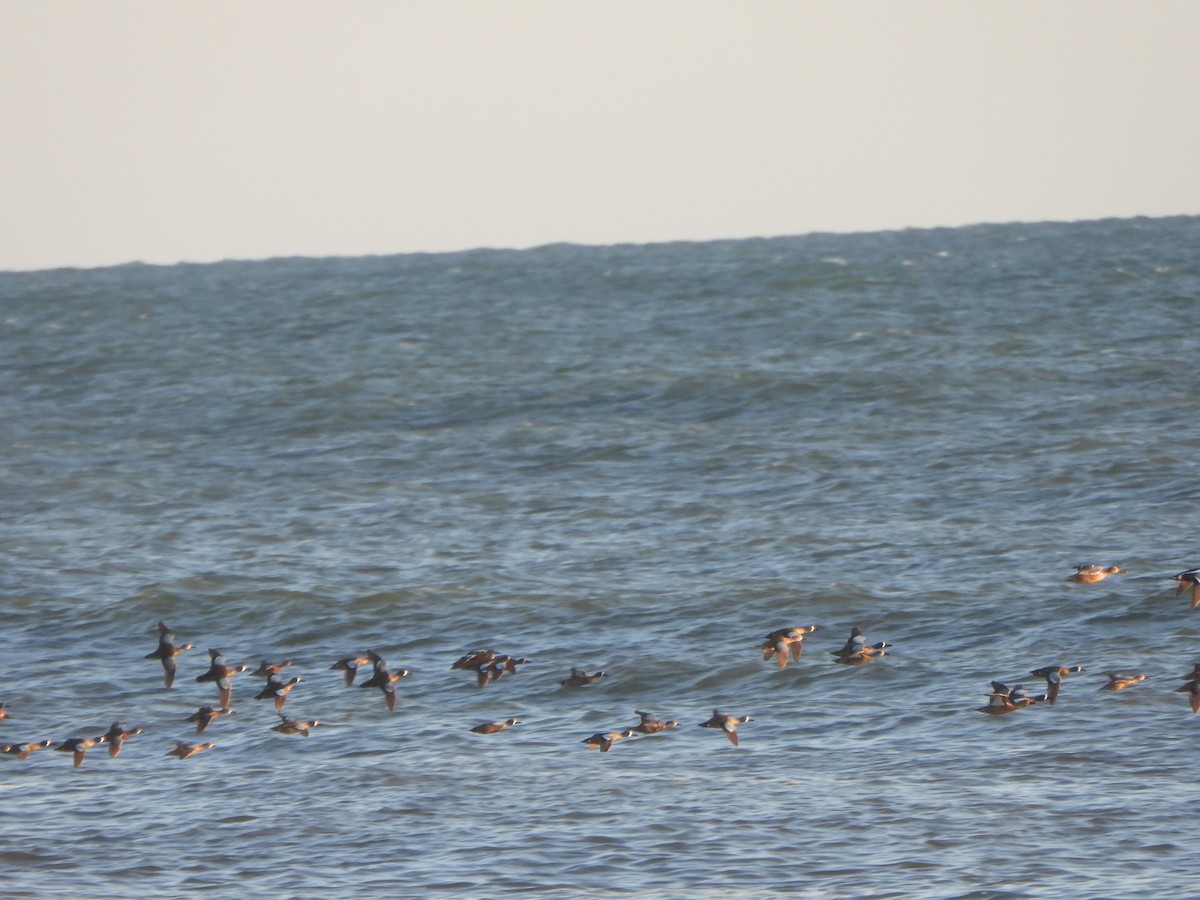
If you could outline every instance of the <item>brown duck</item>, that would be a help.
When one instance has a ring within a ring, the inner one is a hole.
[[[83,764],[87,751],[92,747],[107,740],[103,735],[95,738],[84,738],[74,737],[68,739],[54,749],[58,751],[73,753],[74,768],[78,768]]]
[[[39,742],[30,742],[0,745],[0,753],[15,755],[18,759],[25,760],[34,752],[43,749],[48,749],[53,746],[55,742],[52,739]]]
[[[198,708],[196,712],[187,717],[184,721],[189,723],[196,722],[196,733],[199,734],[203,733],[211,722],[223,715],[231,714],[234,710],[227,708],[216,708],[206,705]]]
[[[309,731],[321,724],[319,720],[312,720],[306,721],[294,718],[290,718],[283,713],[279,713],[281,721],[271,730],[285,734],[299,734],[305,737],[309,736]]]
[[[751,716],[738,717],[722,714],[719,710],[714,709],[711,717],[705,723],[699,723],[699,727],[713,728],[722,730],[729,741],[736,747],[739,743],[737,725],[751,721]]]
[[[1020,684],[1011,688],[1001,682],[991,681],[992,690],[986,706],[976,708],[981,712],[993,715],[1002,715],[1032,705],[1036,702],[1047,699],[1047,694],[1035,695],[1029,695]]]
[[[801,626],[797,627],[778,629],[768,634],[761,646],[764,662],[774,656],[779,668],[784,668],[788,665],[789,655],[792,660],[800,660],[802,653],[803,639],[816,630],[816,626]]]
[[[169,749],[165,755],[171,755],[176,757],[181,760],[188,758],[198,753],[216,747],[213,743],[172,742]]]
[[[865,634],[856,626],[851,629],[850,635],[843,647],[837,651],[831,651],[839,663],[855,665],[862,664],[886,654],[885,649],[891,645],[886,642],[880,641],[873,645],[867,645]]]
[[[400,679],[410,674],[407,667],[393,673],[385,660],[378,654],[369,649],[368,656],[373,666],[373,670],[371,678],[359,685],[363,688],[379,688],[383,694],[386,705],[389,711],[394,711],[396,702],[396,694],[395,683]]]
[[[1101,673],[1108,679],[1107,683],[1101,686],[1098,690],[1115,691],[1120,691],[1142,681],[1146,680],[1147,676],[1142,673],[1131,674],[1127,673]]]
[[[661,720],[658,716],[653,713],[635,710],[635,713],[640,717],[641,721],[633,730],[645,734],[655,734],[670,728],[680,726],[679,722],[674,720],[666,721]]]
[[[276,711],[281,710],[285,704],[290,692],[301,680],[300,676],[295,676],[286,683],[274,676],[269,678],[263,690],[255,696],[255,700],[273,699]]]
[[[1171,578],[1179,583],[1176,590],[1176,596],[1186,592],[1191,592],[1191,608],[1194,609],[1200,606],[1200,568],[1195,568],[1178,573]]]
[[[1091,584],[1100,582],[1111,575],[1123,574],[1127,571],[1114,565],[1105,567],[1090,563],[1075,566],[1075,573],[1069,576],[1065,580],[1083,584]]]
[[[112,759],[119,755],[125,741],[132,736],[143,733],[143,728],[128,729],[124,722],[114,721],[102,739],[108,746],[108,754]]]
[[[351,656],[339,660],[330,666],[330,670],[342,670],[345,685],[348,687],[353,685],[355,678],[360,667],[367,665],[371,660],[366,656]]]
[[[263,660],[260,664],[254,671],[250,673],[251,677],[269,677],[273,675],[277,675],[285,668],[293,665],[293,660],[279,661],[275,661]]]
[[[560,682],[560,686],[567,687],[577,687],[589,685],[601,678],[607,676],[606,671],[598,671],[589,675],[584,669],[572,667],[570,676]]]
[[[487,649],[475,649],[462,656],[451,665],[451,669],[476,669],[482,665],[488,665],[495,661],[498,655],[495,650]]]
[[[1192,712],[1196,713],[1200,712],[1200,679],[1192,679],[1174,690],[1177,692],[1184,692],[1189,694],[1189,700]]]
[[[176,673],[177,667],[175,657],[186,650],[192,649],[193,644],[187,643],[180,645],[174,645],[174,635],[165,622],[161,621],[158,624],[159,639],[157,648],[145,656],[146,659],[160,659],[164,674],[164,684],[166,689],[171,689]]]
[[[631,728],[620,732],[606,733],[597,733],[585,739],[581,742],[586,744],[589,750],[598,749],[602,752],[608,752],[612,745],[618,740],[632,736],[636,731]]]
[[[221,707],[228,708],[231,702],[232,685],[230,680],[234,675],[249,671],[249,666],[243,665],[230,665],[221,651],[214,649],[209,649],[210,665],[207,671],[196,677],[196,682],[214,682],[218,690],[218,700]]]
[[[1054,704],[1060,692],[1063,678],[1070,674],[1085,672],[1083,666],[1069,666],[1054,665],[1031,670],[1029,674],[1046,679],[1047,685],[1046,699],[1049,704]]]

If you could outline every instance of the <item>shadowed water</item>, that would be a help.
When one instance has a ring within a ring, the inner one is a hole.
[[[12,897],[416,895],[441,894],[967,897],[1159,897],[1193,890],[1191,761],[1200,723],[1175,688],[1200,654],[1200,622],[1169,576],[1197,564],[1194,441],[1200,313],[1200,218],[1170,218],[662,245],[255,262],[0,274],[0,535],[6,554],[0,573],[0,743],[101,734],[115,718],[143,728],[114,760],[99,745],[76,771],[64,752],[0,758],[0,893]],[[242,663],[291,658],[301,678],[284,711],[323,722],[306,738],[272,732],[279,719],[248,673],[234,678],[234,710],[198,737],[184,719],[216,691],[198,682],[211,647]],[[1038,687],[1029,669],[1054,663],[1088,667],[1065,681],[1060,700],[1000,717],[979,715],[992,679]],[[370,648],[409,670],[391,714],[377,691],[345,687],[332,661]],[[450,663],[476,646],[532,660],[486,689]],[[781,670],[757,650],[770,629],[816,623],[801,659]],[[584,738],[637,724],[636,708],[684,724],[589,753]],[[190,643],[170,692],[152,652],[160,619]],[[864,666],[839,666],[832,655],[856,624],[890,653]],[[716,709],[751,717],[736,748],[701,723]],[[1085,561],[1129,570],[1090,587],[1063,580]],[[1149,679],[1119,694],[1096,690],[1109,670],[1145,671]],[[184,761],[165,756],[170,741],[200,739],[217,747]],[[584,689],[559,688],[573,665],[610,674]],[[521,724],[493,736],[470,733],[472,725],[515,716]]]

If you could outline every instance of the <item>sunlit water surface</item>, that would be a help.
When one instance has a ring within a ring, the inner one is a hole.
[[[0,890],[6,897],[556,895],[977,897],[1159,897],[1193,893],[1200,868],[1193,846],[1200,720],[1174,689],[1200,654],[1200,621],[1169,577],[1198,563],[1196,399],[1200,392],[1200,218],[1170,218],[644,246],[256,262],[0,274],[0,531],[5,561],[0,570],[0,743],[102,733],[114,719],[144,728],[114,760],[97,746],[78,770],[64,752],[0,758]],[[291,658],[300,678],[284,711],[323,722],[308,738],[273,733],[278,717],[248,673],[234,679],[234,711],[206,731],[216,748],[183,761],[165,755],[171,741],[198,739],[184,719],[216,691],[199,682],[211,647],[238,663]],[[1058,663],[1088,668],[1066,680],[1060,700],[998,718],[978,714],[992,679],[1038,686],[1028,669]],[[345,687],[332,661],[370,648],[409,670],[392,713],[378,691]],[[486,689],[450,663],[476,646],[531,659]],[[781,670],[757,651],[768,630],[815,623],[802,658]],[[638,708],[684,724],[589,753],[584,738],[636,724]],[[151,652],[159,619],[190,643],[170,692]],[[839,666],[832,655],[856,624],[890,653],[864,666]],[[714,708],[751,717],[736,748],[702,723]],[[1129,572],[1088,587],[1063,580],[1080,563],[1121,564]],[[1150,678],[1120,694],[1097,691],[1106,670],[1144,671]],[[585,689],[559,688],[573,665],[610,674]],[[494,736],[471,734],[473,724],[515,716],[522,723]]]

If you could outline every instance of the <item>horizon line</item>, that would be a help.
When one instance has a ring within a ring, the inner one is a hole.
[[[594,242],[563,240],[524,245],[495,245],[487,244],[439,250],[406,250],[360,253],[284,253],[265,256],[229,256],[204,259],[179,259],[169,262],[132,259],[119,262],[90,265],[67,264],[26,268],[0,268],[0,276],[72,271],[85,272],[134,267],[157,268],[212,266],[227,264],[254,264],[293,260],[341,260],[374,259],[403,256],[446,256],[476,253],[526,253],[557,247],[594,249],[730,243],[745,241],[774,241],[832,235],[845,236],[962,230],[974,228],[1047,225],[1087,224],[1091,223],[1151,221],[1200,217],[1200,213],[1176,213],[1156,215],[1146,214],[1105,216],[1073,219],[1064,218],[1041,219],[983,220],[953,225],[924,225],[889,228],[835,229],[815,229],[804,232],[699,238]]]

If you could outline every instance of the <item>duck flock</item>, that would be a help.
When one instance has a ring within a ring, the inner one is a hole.
[[[306,737],[322,722],[291,717],[284,708],[293,689],[303,680],[300,676],[287,677],[283,672],[294,662],[263,660],[257,668],[231,663],[218,649],[210,649],[208,669],[194,678],[197,683],[213,683],[217,693],[215,704],[202,705],[179,721],[194,725],[196,736],[203,735],[213,721],[232,713],[233,677],[244,674],[265,680],[253,700],[271,702],[279,719],[271,731]],[[89,749],[104,744],[109,757],[118,757],[126,740],[146,731],[115,720],[103,735],[0,743],[0,752],[24,761],[38,750],[51,749],[72,754],[74,768],[82,767]],[[1002,715],[1042,702],[1055,704],[1067,676],[1085,671],[1083,666],[1054,664],[1030,670],[1030,674],[1045,681],[1045,691],[1030,694],[1022,685],[992,681],[986,704],[977,710],[990,715]],[[327,668],[340,672],[345,686],[379,690],[388,711],[396,710],[397,682],[411,673],[405,668],[394,668],[374,650],[336,660]],[[472,672],[480,689],[512,674],[531,660],[476,648],[452,663],[450,669]],[[805,640],[817,630],[815,625],[783,627],[769,632],[759,643],[764,662],[773,658],[780,669],[801,658]],[[652,712],[634,710],[640,721],[627,727],[594,734],[580,741],[588,748],[608,752],[615,742],[638,734],[654,735],[679,726],[681,722],[662,719]],[[174,631],[164,622],[158,622],[158,645],[144,658],[160,662],[165,690],[171,690],[175,682],[180,654],[195,648],[193,643],[176,643]],[[888,641],[869,643],[863,631],[855,626],[841,648],[830,652],[837,664],[862,665],[887,655]],[[697,726],[720,730],[734,747],[739,745],[738,726],[752,720],[750,715],[730,715],[714,709],[711,716]],[[1091,585],[1126,571],[1119,566],[1077,565],[1067,581]],[[1200,606],[1200,570],[1199,566],[1171,576],[1177,583],[1176,595],[1190,592],[1191,609]],[[1147,679],[1142,672],[1107,672],[1100,690],[1120,691]],[[1187,694],[1193,714],[1200,711],[1200,663],[1196,663],[1176,691]],[[165,754],[183,760],[216,746],[213,742],[178,740],[170,743]],[[559,683],[563,689],[583,688],[608,675],[574,668]],[[511,718],[475,725],[469,731],[486,735],[498,733],[521,723]],[[10,720],[10,704],[0,701],[0,720]],[[360,671],[369,675],[358,681]]]

